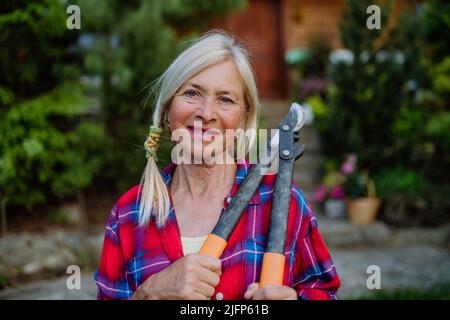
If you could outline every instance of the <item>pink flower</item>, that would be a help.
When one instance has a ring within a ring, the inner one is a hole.
[[[321,185],[317,187],[314,193],[314,196],[317,202],[321,202],[325,200],[326,196],[326,189],[325,185]]]
[[[352,173],[355,169],[356,161],[357,163],[357,158],[355,154],[350,154],[342,165],[341,170],[344,175],[348,175]]]
[[[342,199],[344,196],[344,191],[342,186],[340,185],[335,185],[331,190],[331,198],[336,199]]]

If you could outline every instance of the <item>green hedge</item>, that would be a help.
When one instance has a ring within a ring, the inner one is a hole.
[[[90,103],[84,96],[80,87],[73,83],[69,83],[37,98],[12,106],[0,119],[0,185],[2,197],[6,198],[9,205],[24,206],[30,210],[36,205],[57,198],[71,197],[90,184],[102,165],[102,160],[106,147],[106,141],[103,128],[94,120],[89,118]]]

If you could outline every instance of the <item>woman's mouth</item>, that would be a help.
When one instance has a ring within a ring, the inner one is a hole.
[[[215,136],[219,134],[218,130],[204,127],[191,126],[187,126],[187,128],[190,132],[192,135],[209,136]]]
[[[190,132],[194,134],[196,134],[203,135],[204,129],[201,127],[187,126],[189,127],[187,127]]]
[[[187,128],[191,136],[194,140],[194,144],[196,141],[204,143],[210,143],[217,140],[221,133],[218,129],[209,128],[201,126],[187,126]]]

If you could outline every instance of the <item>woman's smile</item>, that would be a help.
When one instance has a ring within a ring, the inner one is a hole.
[[[210,128],[195,125],[193,126],[187,126],[187,128],[191,135],[194,137],[196,136],[201,138],[204,141],[210,141],[211,137],[220,135],[220,133],[218,129]]]

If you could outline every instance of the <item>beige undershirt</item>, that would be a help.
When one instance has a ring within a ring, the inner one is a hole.
[[[206,236],[194,237],[185,237],[181,236],[181,241],[184,255],[186,255],[192,253],[198,253],[200,249],[207,237],[207,234]]]

